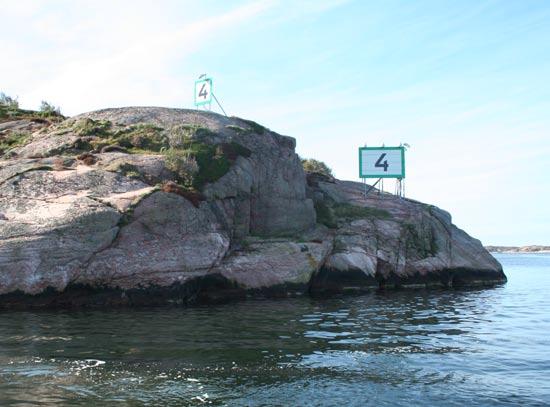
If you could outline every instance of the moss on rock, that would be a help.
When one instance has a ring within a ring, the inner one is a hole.
[[[335,203],[331,201],[323,200],[318,200],[314,202],[315,211],[316,210],[317,222],[331,228],[338,228],[338,221],[351,221],[359,219],[389,219],[393,216],[387,211],[382,209],[369,207],[363,207],[345,203]]]
[[[252,131],[251,129],[247,129],[240,126],[234,125],[226,125],[225,127],[228,129],[233,131],[239,134],[244,134],[251,133]]]
[[[182,144],[180,148],[173,148],[163,151],[166,158],[167,168],[174,172],[179,177],[178,181],[187,186],[192,186],[199,191],[205,184],[215,182],[227,173],[233,163],[239,156],[248,157],[251,155],[251,151],[245,147],[235,142],[216,144],[208,144],[193,140],[187,140]]]
[[[207,138],[216,136],[216,133],[206,127],[200,125],[194,124],[183,124],[173,127],[169,132],[169,143],[170,147],[175,148],[180,148],[193,140],[198,141],[203,141]]]
[[[217,146],[196,142],[192,142],[187,145],[185,149],[196,161],[199,168],[193,179],[193,186],[198,189],[202,188],[207,183],[215,182],[228,172],[231,165],[230,161]]]
[[[0,155],[15,147],[21,146],[28,142],[30,138],[30,133],[24,132],[15,131],[4,135],[0,134]]]
[[[238,119],[248,125],[253,132],[260,135],[264,134],[267,129],[263,126],[251,120],[242,119]]]
[[[326,226],[330,228],[337,228],[337,221],[334,215],[334,212],[331,207],[327,205],[324,201],[316,201],[314,207],[316,212],[317,222]]]
[[[390,213],[383,209],[368,207],[363,207],[345,203],[346,204],[340,204],[334,205],[334,213],[337,218],[348,220],[365,219],[373,218],[382,219],[389,219],[392,217]]]
[[[168,147],[168,138],[163,133],[163,129],[157,126],[146,124],[138,124],[116,132],[114,133],[113,137],[118,143],[120,145],[127,148],[134,148],[151,151],[158,152],[162,149]]]
[[[405,240],[406,244],[407,254],[412,257],[416,254],[420,258],[424,258],[434,256],[438,253],[438,246],[433,233],[431,230],[420,230],[417,225],[410,223],[404,223],[403,226]]]
[[[85,118],[76,121],[70,125],[72,129],[77,135],[84,136],[91,136],[106,137],[111,134],[112,122],[105,120],[96,120]]]

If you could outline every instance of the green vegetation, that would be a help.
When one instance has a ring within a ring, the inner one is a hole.
[[[330,204],[324,201],[318,201],[314,203],[317,217],[317,222],[322,224],[330,228],[336,228],[338,225],[338,220],[349,221],[360,219],[389,219],[393,216],[387,211],[382,209],[367,207],[361,207],[345,203],[339,204],[334,203]]]
[[[0,91],[0,122],[12,120],[19,120],[24,119],[38,121],[46,118],[50,121],[54,120],[59,121],[63,119],[63,117],[60,112],[59,108],[55,108],[47,102],[42,102],[41,110],[37,111],[21,109],[19,108],[19,104],[17,98],[13,98]],[[42,110],[43,107],[46,110]]]
[[[15,110],[19,109],[19,104],[17,98],[13,98],[9,96],[2,92],[0,92],[0,107],[2,107],[6,109],[7,110]]]
[[[263,126],[251,120],[239,119],[241,121],[248,125],[254,133],[258,134],[263,135],[264,133],[267,129]]]
[[[216,181],[228,172],[231,165],[229,160],[217,146],[194,142],[187,145],[185,150],[196,160],[199,170],[195,175],[193,181],[193,186],[198,189],[202,188],[207,183]]]
[[[194,188],[201,189],[207,183],[215,182],[228,172],[230,167],[239,156],[249,157],[252,152],[240,144],[233,142],[214,145],[192,141],[185,144],[181,151],[194,159],[198,167],[198,172],[194,174],[192,183]]]
[[[143,178],[142,174],[140,173],[138,168],[134,165],[129,163],[124,163],[120,165],[119,164],[117,171],[118,172],[127,177],[142,180]]]
[[[116,131],[113,136],[114,141],[117,141],[120,146],[130,149],[134,148],[139,149],[157,152],[160,152],[164,148],[168,148],[168,139],[163,133],[163,129],[159,127],[149,124],[136,124],[138,125],[133,125],[123,130]]]
[[[31,135],[27,132],[13,132],[6,135],[0,135],[0,156],[12,148],[23,145],[27,142]]]
[[[227,125],[226,128],[235,131],[236,133],[243,134],[247,134],[252,132],[252,130],[251,129],[247,129],[239,126],[233,125]]]
[[[166,167],[177,175],[178,179],[178,183],[185,187],[190,187],[193,183],[193,177],[198,171],[198,166],[196,161],[189,151],[172,148],[164,151]]]
[[[335,217],[332,208],[322,201],[317,201],[314,206],[316,212],[317,222],[326,226],[330,228],[337,228],[337,222]]]
[[[206,127],[195,124],[184,124],[173,128],[169,131],[151,124],[139,124],[127,126],[115,124],[108,120],[97,120],[89,118],[83,118],[75,121],[71,120],[63,123],[54,132],[59,135],[73,133],[81,137],[68,150],[76,154],[98,151],[108,146],[119,146],[131,153],[139,153],[143,154],[158,153],[165,155],[167,168],[175,173],[177,182],[185,188],[199,190],[207,183],[215,182],[228,172],[234,161],[240,156],[249,157],[251,153],[249,149],[235,142],[211,144],[212,140],[203,140],[217,135]],[[0,92],[0,119],[25,118],[40,119],[62,118],[58,108],[43,100],[40,112],[20,110],[16,100]],[[0,152],[3,153],[9,149],[25,143],[30,136],[25,133],[13,133],[0,138]],[[120,172],[127,176],[137,178],[142,177],[136,168],[120,168]],[[256,123],[246,121],[255,132],[263,133],[264,128]]]
[[[430,231],[427,233],[420,233],[415,224],[405,223],[403,225],[405,233],[406,245],[407,250],[418,254],[421,258],[430,257],[436,255],[438,251],[438,246],[434,234]]]
[[[40,113],[44,116],[59,116],[61,115],[60,108],[53,105],[46,101],[42,101],[41,104],[40,109]]]
[[[158,152],[162,149],[168,147],[168,139],[163,133],[163,129],[159,127],[149,124],[140,124],[117,128],[108,120],[96,120],[88,118],[84,118],[68,125],[76,134],[85,137],[94,137],[97,139],[89,141],[89,145],[98,150],[106,146],[116,145],[130,150],[135,149],[139,151],[154,152]],[[76,147],[85,149],[89,146],[86,142]]]
[[[338,218],[349,220],[361,219],[370,218],[385,219],[389,219],[392,217],[390,213],[383,209],[367,207],[362,207],[349,204],[338,204],[334,206],[334,215]]]
[[[191,141],[192,139],[196,139],[195,140],[211,136],[215,136],[215,133],[206,127],[200,125],[194,124],[184,124],[171,128],[169,134],[169,141],[170,147],[176,148],[180,147],[184,144]]]
[[[197,125],[183,125],[172,128],[168,133],[161,128],[150,124],[139,124],[125,127],[115,126],[109,121],[85,118],[69,124],[77,135],[94,138],[89,141],[84,141],[75,147],[85,149],[89,146],[97,150],[107,146],[119,146],[125,148],[132,153],[141,153],[145,154],[153,152],[165,155],[167,168],[175,173],[177,182],[184,188],[192,188],[199,190],[207,183],[214,182],[226,174],[234,161],[240,156],[249,157],[251,153],[249,149],[235,142],[216,144],[202,143],[201,138],[215,135],[210,129]]]
[[[313,159],[301,159],[302,165],[306,172],[310,172],[319,173],[328,177],[333,177],[332,171],[324,162]]]
[[[135,171],[129,171],[124,175],[130,178],[139,179],[143,178],[142,177],[140,173]]]
[[[224,143],[220,144],[221,151],[229,160],[234,161],[240,156],[247,158],[250,157],[252,153],[251,150],[238,143],[234,142],[230,142],[228,143]]]
[[[134,153],[158,152],[165,155],[167,168],[176,174],[178,183],[187,188],[201,189],[206,183],[214,182],[226,174],[234,161],[240,156],[248,157],[252,152],[240,144],[233,142],[214,145],[201,142],[197,138],[213,135],[212,131],[204,127],[193,125],[184,125],[171,129],[169,138],[165,133],[162,128],[148,124],[139,124],[116,130],[112,130],[112,123],[105,121],[96,121],[85,118],[83,123],[77,123],[76,127],[79,134],[96,136],[100,139],[90,142],[94,147],[98,149],[106,145],[118,145],[125,148]]]
[[[85,118],[72,123],[72,130],[77,134],[81,136],[88,136],[107,137],[111,134],[110,132],[112,125],[111,121],[103,120],[96,120]]]

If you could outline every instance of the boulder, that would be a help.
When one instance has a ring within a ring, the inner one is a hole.
[[[289,290],[303,293],[308,291],[308,286],[312,276],[324,262],[331,248],[331,243],[330,239],[320,242],[299,242],[284,240],[264,240],[260,239],[248,244],[245,250],[237,251],[223,260],[221,264],[212,271],[219,274],[239,287],[260,292],[282,292],[284,296]]]
[[[95,254],[75,282],[81,284],[107,286],[126,289],[152,286],[169,286],[175,283],[183,283],[192,278],[203,275],[217,265],[225,255],[229,247],[228,235],[220,227],[206,205],[199,209],[194,207],[191,202],[177,195],[158,191],[145,198],[134,208],[130,223],[122,227],[115,241],[107,248]]]

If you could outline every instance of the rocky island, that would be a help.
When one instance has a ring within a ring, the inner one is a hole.
[[[365,197],[362,183],[338,180],[326,174],[305,171],[295,149],[296,141],[248,120],[192,110],[150,107],[104,109],[68,118],[35,116],[32,112],[0,113],[0,308],[184,304],[256,296],[321,295],[395,288],[489,286],[507,281],[501,266],[480,243],[452,223],[450,214],[432,205],[384,194],[372,193]]]
[[[484,246],[489,252],[502,253],[550,253],[550,246],[540,245],[516,246],[490,246]]]

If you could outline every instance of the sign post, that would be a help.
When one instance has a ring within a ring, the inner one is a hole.
[[[402,182],[405,177],[405,146],[397,147],[363,147],[359,148],[359,177],[363,179],[368,178],[378,178],[378,180],[369,190],[365,192],[365,196],[377,184],[385,178],[396,178],[399,186],[398,195],[402,196]]]
[[[207,106],[206,109],[210,111],[212,99],[214,99],[226,117],[228,115],[223,108],[215,95],[213,91],[213,83],[212,78],[207,77],[206,74],[202,74],[196,82],[195,80],[194,99],[194,104],[197,109],[201,106]]]
[[[212,78],[205,77],[196,81],[195,82],[194,103],[197,108],[201,106],[208,105],[208,110],[210,110],[212,100],[213,92],[213,87]]]

